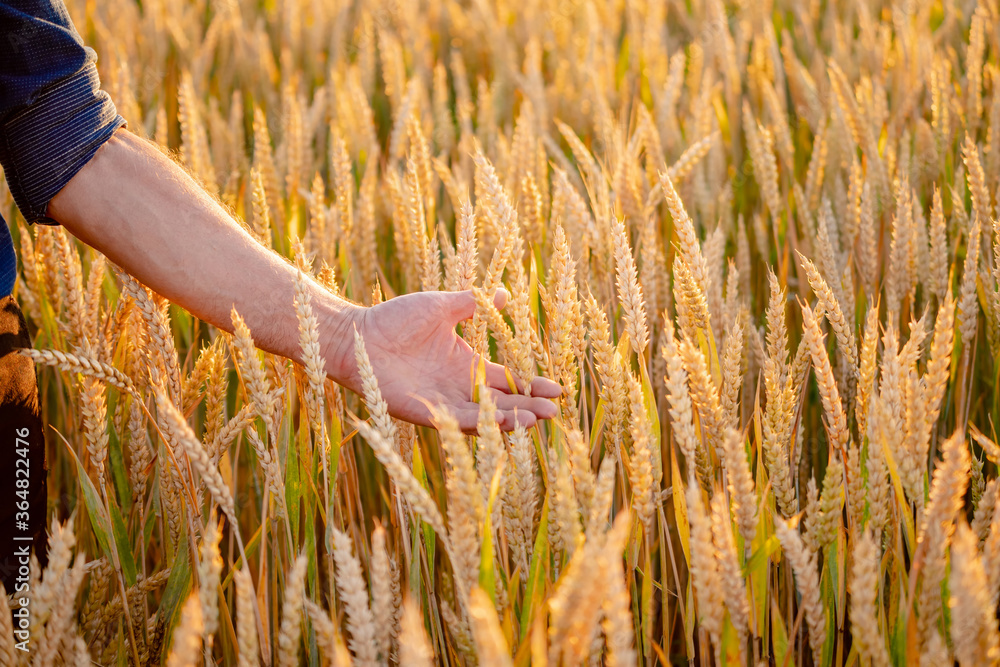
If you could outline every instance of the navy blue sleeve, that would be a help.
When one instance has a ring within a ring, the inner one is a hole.
[[[108,95],[100,89],[95,52],[84,45],[62,0],[0,0],[0,163],[16,204],[28,222],[53,222],[45,216],[49,200],[62,189],[116,130],[125,124]]]
[[[0,298],[5,297],[12,293],[16,281],[17,265],[16,254],[15,256],[11,234],[1,214],[0,216]]]

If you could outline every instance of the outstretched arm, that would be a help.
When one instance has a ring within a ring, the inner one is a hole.
[[[233,307],[242,315],[261,349],[298,360],[300,356],[293,292],[296,269],[276,254],[264,248],[186,173],[150,143],[120,129],[49,203],[48,215],[154,290],[219,328],[232,332],[229,313]],[[362,333],[391,414],[422,425],[430,425],[426,403],[444,403],[456,414],[463,429],[475,429],[476,407],[471,401],[470,371],[474,363],[473,351],[455,333],[455,324],[471,316],[475,306],[472,294],[429,292],[402,296],[370,309],[348,303],[311,281],[313,307],[320,323],[321,343],[330,377],[353,390],[361,388],[353,353],[353,327]],[[503,368],[489,363],[486,381],[494,390],[503,429],[513,428],[516,419],[529,426],[538,418],[554,417],[556,407],[544,397],[559,396],[558,384],[539,378],[532,383],[532,397],[508,394]],[[503,305],[505,293],[499,292],[497,305]]]

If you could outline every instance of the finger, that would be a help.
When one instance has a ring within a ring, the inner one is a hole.
[[[504,393],[512,394],[506,368],[499,364],[487,362],[485,376],[487,385]],[[562,387],[557,383],[547,378],[538,376],[532,379],[529,384],[531,395],[544,398],[559,398],[562,394]],[[526,393],[522,382],[510,372],[510,379],[512,379],[517,392],[522,394]]]
[[[456,406],[452,411],[459,425],[459,428],[465,433],[471,435],[477,435],[480,406],[476,403],[468,402],[460,406]],[[512,418],[512,413],[509,418],[502,410],[495,410],[494,417],[498,425],[503,429],[506,422]]]
[[[501,287],[496,290],[494,297],[494,306],[499,310],[503,310],[509,299],[509,294],[505,288]]]
[[[498,409],[495,413],[495,419],[499,428],[505,432],[513,431],[519,425],[527,429],[533,427],[539,418],[533,412],[514,407],[510,409]],[[461,430],[465,433],[471,435],[478,435],[479,404],[469,402],[462,407],[456,407],[453,412]]]
[[[562,395],[562,389],[559,384],[547,378],[541,377],[535,377],[530,383],[530,392],[532,396],[548,398],[556,398]]]
[[[502,365],[491,362],[486,362],[485,374],[486,384],[490,387],[504,393],[511,393],[511,389],[509,379],[513,381],[515,388],[518,393],[524,393],[524,387],[522,382],[516,378],[512,372],[508,373],[507,369]]]
[[[530,412],[540,419],[550,419],[556,416],[558,412],[556,405],[551,401],[545,398],[531,396],[506,394],[495,390],[491,390],[491,396],[499,409],[507,411],[516,409],[520,412]]]
[[[505,432],[513,431],[518,424],[528,430],[535,425],[537,421],[536,415],[530,411],[515,409],[513,410],[502,410],[504,421],[498,424],[501,430]]]
[[[476,309],[476,305],[475,298],[471,290],[457,292],[444,292],[440,293],[440,297],[444,302],[444,306],[446,313],[450,320],[457,322],[463,321],[472,317]]]
[[[473,318],[476,308],[476,302],[472,289],[458,292],[441,292],[440,295],[444,302],[444,307],[447,314],[455,323]],[[507,291],[501,287],[496,290],[493,303],[498,310],[503,309],[509,298]]]

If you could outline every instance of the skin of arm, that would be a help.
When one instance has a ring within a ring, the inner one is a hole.
[[[49,203],[48,215],[85,243],[93,247],[155,291],[217,328],[232,332],[230,312],[234,306],[248,324],[258,348],[300,361],[297,321],[292,302],[297,269],[280,256],[264,248],[179,166],[152,144],[120,129]],[[451,410],[466,431],[474,431],[479,407],[471,401],[471,372],[476,355],[454,331],[457,323],[472,316],[476,305],[470,292],[422,292],[401,296],[371,308],[349,303],[310,279],[312,304],[320,325],[320,340],[329,377],[357,393],[361,389],[352,345],[355,326],[363,337],[384,397],[393,416],[422,425],[431,425],[428,404],[442,404]],[[548,400],[561,394],[558,384],[540,377],[531,382],[531,396],[509,393],[503,367],[488,362],[485,377],[498,407],[498,420],[505,431],[514,427],[516,420],[528,426],[556,414],[555,404]],[[499,290],[495,302],[501,308],[507,295]]]

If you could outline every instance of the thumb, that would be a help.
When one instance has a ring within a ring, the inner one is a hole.
[[[472,318],[476,309],[476,301],[472,289],[458,292],[443,293],[446,300],[446,309],[448,313],[456,322],[466,320]],[[493,299],[494,306],[499,310],[504,308],[508,300],[509,296],[507,290],[501,287],[496,290]]]
[[[502,310],[505,306],[509,298],[509,294],[505,288],[501,287],[496,290],[494,297],[494,305],[498,310]]]

